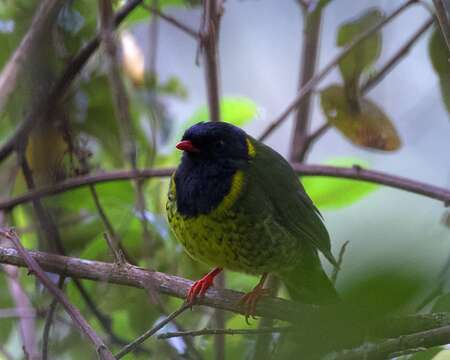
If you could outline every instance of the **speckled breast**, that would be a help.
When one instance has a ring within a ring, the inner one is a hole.
[[[236,206],[220,207],[214,210],[209,214],[192,217],[187,217],[178,213],[177,209],[175,189],[172,183],[166,208],[169,223],[174,233],[189,255],[195,259],[211,266],[223,267],[230,270],[258,274],[266,272],[276,272],[293,267],[299,260],[299,242],[289,238],[291,236],[269,216],[259,219],[251,219]]]

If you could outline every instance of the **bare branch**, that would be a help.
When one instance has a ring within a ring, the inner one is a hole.
[[[131,343],[127,345],[116,354],[115,359],[119,359],[135,349],[139,345],[147,339],[152,336],[163,327],[181,314],[191,306],[188,304],[184,303],[180,308],[172,313],[163,320],[161,321],[152,328],[147,331]]]
[[[374,76],[370,78],[362,85],[360,90],[362,95],[364,95],[371,90],[384,79],[387,74],[408,54],[411,49],[417,42],[417,41],[433,23],[433,18],[428,19],[410,38],[380,69]],[[331,126],[329,123],[325,123],[308,136],[304,149],[305,153],[310,148],[312,144],[316,142]]]
[[[157,8],[153,6],[149,6],[143,3],[141,6],[160,17],[160,18],[164,20],[170,24],[178,28],[182,31],[196,40],[200,40],[200,35],[197,31],[182,23],[178,20],[170,16],[165,14],[162,12]]]
[[[0,234],[8,239],[13,243],[24,262],[27,266],[54,297],[60,302],[71,317],[75,324],[77,324],[81,332],[85,334],[90,341],[94,346],[101,359],[114,359],[114,357],[104,343],[87,322],[76,307],[72,305],[65,295],[48,277],[35,259],[23,247],[19,239],[13,230],[7,231],[1,228]]]
[[[320,37],[321,20],[322,16],[320,8],[316,11],[308,12],[308,8],[303,4],[301,4],[303,15],[303,33],[302,42],[303,44],[301,60],[301,73],[299,90],[309,82],[314,75],[318,60]],[[302,162],[307,151],[303,150],[307,144],[308,136],[308,131],[311,114],[311,92],[309,92],[299,102],[295,119],[295,127],[293,135],[292,145],[290,155],[290,160]]]
[[[10,293],[16,306],[15,309],[19,318],[19,327],[24,350],[30,357],[31,360],[39,357],[36,338],[36,324],[34,319],[35,315],[30,299],[19,282],[18,269],[4,264],[3,268],[7,276],[7,281]]]
[[[203,15],[204,21],[203,28],[201,32],[200,49],[203,53],[204,57],[204,62],[205,76],[207,88],[208,106],[210,118],[210,121],[220,121],[220,110],[219,69],[218,42],[220,27],[220,19],[223,11],[221,2],[217,0],[203,0]]]
[[[158,339],[166,339],[176,337],[189,337],[209,335],[223,335],[221,334],[230,335],[256,335],[267,334],[282,333],[292,331],[293,328],[290,325],[285,327],[274,327],[270,328],[268,327],[264,327],[256,329],[209,329],[207,328],[200,330],[185,331],[173,332],[164,333],[157,336]]]
[[[46,271],[78,279],[87,279],[141,288],[147,288],[149,283],[159,293],[176,297],[184,300],[187,293],[193,282],[183,278],[141,268],[133,266],[117,267],[115,264],[63,256],[36,251],[28,251],[27,253]],[[294,318],[309,315],[317,308],[310,305],[295,303],[283,299],[267,297],[262,299],[257,306],[255,315],[290,321]],[[244,294],[240,292],[218,289],[212,286],[206,293],[204,299],[198,299],[197,304],[204,305],[243,314],[245,309],[241,307],[238,303]],[[18,251],[12,248],[6,248],[0,247],[0,263],[26,267],[26,263]]]
[[[0,114],[3,110],[4,106],[12,92],[15,90],[18,78],[20,77],[20,73],[27,60],[30,56],[37,39],[43,32],[45,32],[51,18],[53,18],[64,4],[64,2],[56,0],[47,0],[41,3],[34,16],[29,29],[7,63],[5,65],[0,75]]]
[[[434,22],[434,18],[430,18],[422,24],[405,43],[386,63],[374,76],[368,79],[366,83],[361,86],[361,93],[365,94],[368,92],[381,81],[382,81],[387,74],[408,54],[412,47],[416,44],[418,39],[429,29]]]
[[[15,148],[22,138],[26,137],[31,130],[41,117],[45,117],[47,113],[52,111],[55,107],[64,97],[71,84],[80,72],[90,58],[97,49],[100,43],[100,35],[98,34],[91,40],[90,40],[66,66],[61,75],[52,87],[47,97],[43,99],[39,102],[40,105],[31,113],[27,115],[23,122],[19,125],[9,139],[4,142],[0,149],[0,163],[13,152]],[[116,27],[123,21],[130,12],[140,4],[144,0],[130,0],[114,15],[114,23]]]
[[[351,51],[354,47],[379,30],[407,8],[419,0],[409,0],[404,3],[395,10],[376,25],[364,32],[357,37],[349,44],[337,55],[320,71],[302,87],[295,98],[285,111],[280,114],[266,129],[259,138],[259,140],[263,140],[267,138],[271,132],[275,130],[288,116],[292,111],[296,109],[303,98],[312,91],[319,82]]]
[[[389,358],[391,354],[399,352],[407,349],[426,348],[442,345],[450,343],[450,326],[446,326],[408,335],[401,336],[397,338],[385,340],[375,343],[367,343],[355,349],[348,350],[344,350],[328,358],[338,360],[356,360],[363,359],[367,360],[376,359],[382,359]]]
[[[58,299],[54,298],[49,307],[49,309],[46,315],[45,323],[42,338],[42,360],[48,360],[48,352],[49,338],[51,326],[53,322],[54,314],[56,310],[58,303]],[[65,280],[65,276],[60,276],[58,282],[58,288],[62,290]]]
[[[346,178],[376,183],[425,196],[447,203],[450,203],[450,190],[436,186],[378,171],[361,169],[362,168],[350,168],[330,166],[294,163],[292,166],[297,173],[302,176],[321,176],[341,178]],[[0,210],[10,210],[16,206],[30,201],[36,198],[42,198],[92,184],[127,180],[138,178],[167,177],[171,175],[175,169],[171,168],[163,168],[159,169],[143,169],[138,171],[122,170],[111,172],[78,177],[69,179],[51,186],[31,191],[23,195],[0,202]]]
[[[347,246],[349,243],[349,241],[345,241],[341,247],[338,257],[337,264],[338,266],[333,269],[333,272],[331,277],[331,281],[335,286],[337,279],[338,275],[342,265],[344,256]]]

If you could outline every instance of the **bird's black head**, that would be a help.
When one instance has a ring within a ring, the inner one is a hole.
[[[191,127],[185,132],[181,141],[175,146],[179,149],[184,151],[187,157],[193,160],[206,161],[210,160],[217,161],[234,161],[239,162],[248,160],[248,152],[245,132],[239,128],[230,124],[222,122],[211,122],[203,123],[201,122]]]
[[[183,215],[192,217],[201,214],[207,214],[218,206],[231,189],[233,176],[240,170],[244,170],[249,163],[250,159],[246,132],[230,124],[219,122],[209,122],[207,123],[199,123],[188,129],[176,147],[184,152],[181,163],[175,174],[176,194],[178,211]]]

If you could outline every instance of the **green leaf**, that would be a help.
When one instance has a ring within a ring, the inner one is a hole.
[[[372,35],[361,42],[352,49],[339,63],[339,67],[345,82],[357,82],[362,72],[368,69],[378,58],[381,52],[382,42],[381,32],[377,32]],[[339,29],[337,39],[337,45],[341,47],[349,44],[359,35],[381,21],[383,16],[380,10],[373,8],[364,13],[355,20],[344,23]]]
[[[429,55],[434,69],[439,77],[442,96],[444,102],[447,110],[450,114],[450,67],[448,63],[448,59],[450,56],[450,54],[448,50],[444,39],[440,31],[437,28],[433,33],[430,39],[429,46]]]
[[[379,185],[366,182],[347,179],[340,179],[324,177],[304,177],[302,182],[308,194],[319,209],[336,209],[348,206],[357,202],[379,188]],[[327,162],[328,165],[350,167],[356,165],[366,168],[368,164],[362,160],[351,158],[337,158]]]
[[[393,151],[399,149],[401,145],[401,141],[392,122],[379,106],[367,99],[363,98],[359,98],[359,109],[355,110],[347,98],[345,88],[338,85],[332,85],[321,92],[321,103],[322,109],[329,123],[334,126],[349,140],[354,144],[368,148],[387,151]]]
[[[257,115],[257,105],[250,99],[243,97],[223,97],[220,104],[221,117],[222,121],[230,123],[237,126],[242,126],[253,120]],[[209,112],[207,106],[202,106],[196,111],[192,117],[188,119],[184,127],[187,128],[199,122],[205,121],[209,121]]]

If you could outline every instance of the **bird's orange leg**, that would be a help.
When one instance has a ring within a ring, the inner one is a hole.
[[[261,278],[257,285],[256,285],[252,291],[246,294],[240,299],[239,303],[245,307],[245,319],[248,325],[249,323],[249,317],[256,319],[255,315],[257,303],[261,297],[265,296],[270,294],[270,290],[263,288],[265,281],[269,273],[264,273]]]
[[[188,304],[193,305],[197,296],[203,297],[209,287],[213,286],[213,281],[216,276],[222,271],[222,268],[215,268],[199,280],[195,282],[190,288],[187,294],[186,300]]]

